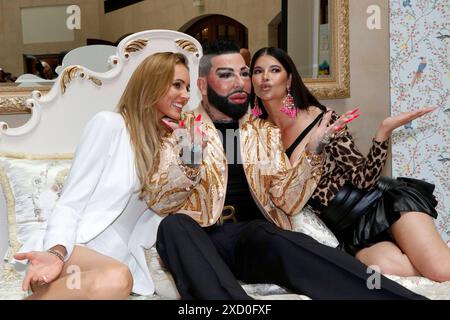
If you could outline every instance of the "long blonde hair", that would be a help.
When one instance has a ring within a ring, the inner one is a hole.
[[[146,197],[146,185],[147,177],[153,173],[158,163],[161,141],[162,125],[157,117],[158,113],[155,104],[165,96],[171,87],[174,75],[174,69],[177,64],[182,64],[188,67],[186,58],[183,54],[168,52],[163,52],[154,54],[146,58],[137,68],[132,75],[123,93],[118,105],[118,111],[123,117],[126,123],[130,136],[132,145],[134,149],[136,170],[140,183],[140,199]]]

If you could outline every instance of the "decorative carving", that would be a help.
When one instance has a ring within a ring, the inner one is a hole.
[[[26,107],[26,100],[30,97],[26,96],[18,96],[14,97],[9,97],[3,98],[3,96],[0,100],[0,114],[13,114],[26,113],[30,113],[30,109]]]
[[[76,76],[78,72],[82,70],[80,67],[76,66],[71,66],[73,67],[66,68],[63,73],[60,84],[61,86],[61,92],[64,94],[68,85]]]
[[[78,66],[73,66],[66,69],[65,70],[61,78],[61,83],[60,81],[61,88],[61,92],[64,94],[69,84],[78,74],[79,72],[79,76],[84,79],[86,75],[84,69]],[[96,78],[89,75],[88,78],[89,81],[98,86],[102,86],[102,82],[101,80]]]
[[[125,50],[126,53],[138,52],[146,47],[149,41],[150,40],[142,39],[139,39],[135,40],[126,45]]]
[[[98,86],[102,86],[102,82],[101,80],[91,76],[89,76],[88,79],[90,81],[96,85]]]
[[[190,52],[195,53],[197,57],[199,56],[198,49],[195,45],[195,44],[188,40],[184,39],[179,39],[175,41],[178,46],[184,50]]]

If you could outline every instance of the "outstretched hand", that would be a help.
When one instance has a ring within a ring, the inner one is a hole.
[[[393,130],[412,121],[433,111],[437,109],[436,107],[429,107],[425,108],[415,111],[407,112],[403,112],[397,115],[388,117],[382,121],[376,136],[376,140],[381,142],[387,140],[391,134]]]
[[[23,281],[22,288],[25,292],[29,289],[31,284],[43,285],[51,282],[58,278],[58,277],[62,271],[64,264],[59,258],[52,254],[47,252],[35,251],[31,251],[33,252],[19,253],[13,256],[17,260],[29,260],[30,264],[25,277]]]

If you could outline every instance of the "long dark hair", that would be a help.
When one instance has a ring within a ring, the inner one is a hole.
[[[266,47],[257,51],[252,58],[250,69],[251,74],[253,74],[255,63],[259,57],[266,55],[272,56],[279,61],[287,72],[291,77],[291,95],[293,96],[295,104],[298,109],[306,110],[310,106],[315,106],[323,110],[326,109],[312,94],[304,84],[294,63],[288,54],[284,50],[274,47]],[[257,96],[258,104],[262,111],[260,118],[267,119],[268,114],[263,105],[262,101]],[[253,108],[256,96],[252,85],[250,100],[251,107]]]

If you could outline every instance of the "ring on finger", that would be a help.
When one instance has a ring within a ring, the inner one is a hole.
[[[326,144],[330,143],[331,139],[331,135],[327,133],[325,133],[321,140],[321,143]]]

